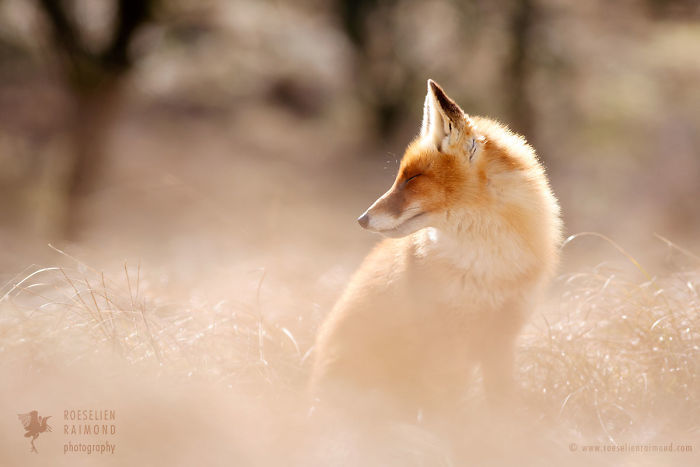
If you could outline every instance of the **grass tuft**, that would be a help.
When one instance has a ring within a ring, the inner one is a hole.
[[[665,240],[667,244],[692,262],[691,266],[660,277],[652,275],[634,258],[612,241],[599,234],[588,234],[607,240],[635,267],[631,269],[605,263],[588,270],[565,275],[559,278],[563,291],[560,302],[544,315],[541,324],[536,318],[521,347],[521,380],[531,398],[550,419],[587,439],[597,439],[602,442],[617,443],[632,438],[639,441],[682,433],[692,433],[700,430],[700,265],[695,256]]]

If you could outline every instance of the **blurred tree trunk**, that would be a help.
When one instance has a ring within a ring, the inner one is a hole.
[[[396,57],[391,20],[397,0],[336,0],[336,10],[342,29],[355,50],[355,67],[357,92],[371,115],[371,125],[377,138],[386,140],[391,138],[397,129],[407,105],[406,95],[410,90],[414,73]],[[382,30],[371,30],[369,22],[385,25]]]
[[[104,46],[98,51],[90,44],[85,43],[69,5],[62,0],[38,0],[38,4],[43,11],[51,27],[54,47],[60,59],[60,70],[73,98],[74,103],[71,121],[73,161],[67,178],[65,215],[61,231],[66,238],[75,239],[84,226],[84,205],[94,188],[104,158],[105,142],[120,100],[122,84],[133,64],[129,52],[129,46],[138,28],[149,20],[155,0],[115,0],[115,15],[109,37]]]
[[[536,127],[534,106],[530,96],[529,87],[532,69],[533,32],[536,24],[537,14],[535,0],[515,0],[509,23],[510,35],[510,54],[506,67],[507,88],[509,92],[509,102],[510,126],[516,131],[522,134],[533,143],[536,138]]]
[[[94,89],[82,90],[74,94],[74,109],[71,124],[72,165],[69,170],[65,186],[66,194],[66,214],[63,219],[60,229],[65,238],[73,240],[78,238],[81,230],[86,224],[84,203],[92,194],[99,178],[105,157],[106,142],[121,100],[121,78],[113,77]]]

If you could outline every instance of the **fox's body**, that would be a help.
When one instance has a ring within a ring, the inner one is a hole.
[[[471,368],[480,364],[487,392],[491,395],[509,391],[512,370],[513,344],[540,291],[556,267],[561,230],[558,205],[532,148],[523,139],[492,120],[467,116],[430,80],[421,134],[406,150],[394,185],[358,219],[362,226],[393,238],[384,239],[365,260],[321,328],[317,340],[311,390],[322,399],[334,399],[343,405],[368,396],[405,410],[451,410],[465,392]]]

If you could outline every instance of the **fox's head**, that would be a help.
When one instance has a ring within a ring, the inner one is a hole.
[[[372,204],[357,220],[363,228],[391,237],[401,237],[426,227],[442,228],[447,223],[453,223],[465,212],[486,206],[501,195],[507,196],[508,189],[503,189],[500,174],[539,167],[531,148],[523,140],[495,122],[477,117],[471,118],[432,80],[428,80],[421,131],[419,135],[407,148],[401,162],[396,179],[390,189]],[[499,131],[493,131],[497,126]]]

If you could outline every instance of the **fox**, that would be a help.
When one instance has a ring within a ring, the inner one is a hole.
[[[523,138],[495,120],[466,114],[434,80],[428,80],[419,135],[407,146],[392,186],[357,219],[361,227],[384,236],[356,271],[317,333],[309,389],[315,400],[352,409],[361,400],[377,402],[379,408],[410,416],[425,413],[445,414],[460,406],[470,386],[470,374],[480,367],[485,397],[497,404],[512,395],[515,386],[514,363],[516,340],[558,264],[562,230],[559,204],[534,149]]]

